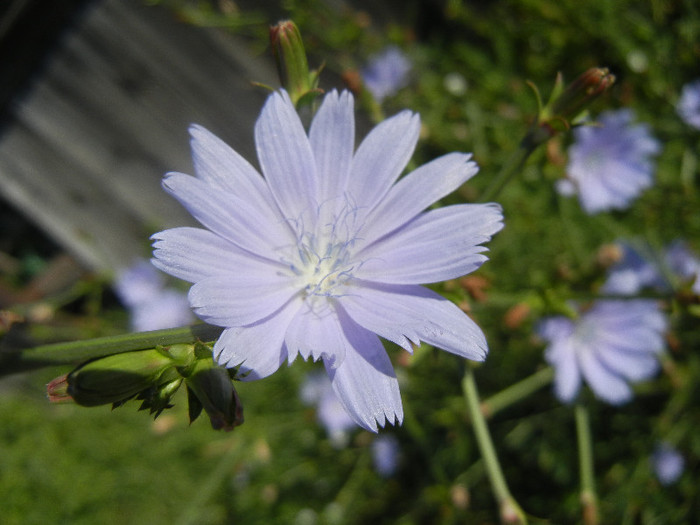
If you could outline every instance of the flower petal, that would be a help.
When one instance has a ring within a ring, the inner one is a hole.
[[[333,308],[329,306],[324,297],[314,304],[310,303],[311,298],[307,298],[295,317],[291,322],[285,337],[285,343],[288,350],[290,362],[294,360],[297,354],[301,354],[302,358],[306,360],[311,357],[315,360],[322,358],[329,364],[336,366],[343,361],[345,354],[346,340],[336,312]]]
[[[345,90],[339,95],[334,89],[324,99],[312,122],[309,133],[309,139],[315,159],[318,188],[317,201],[320,205],[341,195],[347,183],[354,151],[355,129],[353,96]]]
[[[487,250],[479,244],[487,241],[503,227],[501,207],[492,203],[454,205],[426,212],[389,236],[374,243],[360,252],[356,257],[364,262],[354,272],[356,277],[364,280],[394,284],[423,284],[455,278],[474,271],[488,258],[480,253]]]
[[[367,219],[368,228],[362,231],[362,236],[365,243],[369,244],[383,235],[390,232],[406,223],[439,199],[450,193],[478,172],[477,164],[469,161],[471,154],[451,153],[438,158],[418,168],[401,179],[391,188],[386,196],[374,209]]]
[[[153,265],[167,273],[176,277],[190,282],[194,282],[210,276],[230,273],[233,268],[247,268],[252,264],[271,265],[270,260],[258,258],[210,231],[198,228],[184,227],[178,227],[160,232],[152,236],[154,252]]]
[[[300,305],[300,299],[289,302],[281,309],[262,321],[249,326],[228,328],[222,334],[214,345],[213,352],[218,364],[231,368],[239,366],[239,374],[248,374],[241,380],[248,381],[260,379],[274,373],[287,358],[287,351],[284,345],[284,335],[290,322]]]
[[[385,423],[400,424],[403,420],[403,412],[398,383],[390,360],[378,337],[346,318],[341,318],[346,345],[345,358],[339,366],[334,367],[334,363],[324,362],[334,390],[345,409],[357,423],[365,429],[377,432],[377,425],[384,427]]]
[[[613,372],[630,381],[639,381],[651,378],[659,371],[659,361],[654,355],[633,351],[627,351],[614,348],[607,348],[603,349],[599,347],[596,352],[599,360],[608,368]]]
[[[249,202],[255,208],[265,208],[279,214],[277,206],[266,182],[253,166],[223,141],[203,127],[198,125],[191,125],[190,129],[192,154],[196,175],[213,187],[234,195]],[[282,219],[280,214],[278,220]]]
[[[316,211],[317,180],[316,167],[310,143],[299,117],[286,91],[275,92],[269,97],[255,126],[255,138],[257,153],[261,167],[271,191],[286,220],[298,220],[304,212]]]
[[[402,172],[413,153],[419,136],[420,124],[419,116],[408,111],[404,111],[379,124],[367,135],[358,148],[353,159],[351,170],[351,177],[348,182],[347,189],[353,200],[370,211],[383,197]]]
[[[164,188],[176,198],[203,226],[240,247],[255,254],[275,260],[277,259],[277,248],[295,243],[295,239],[287,223],[281,223],[278,216],[268,209],[254,207],[250,202],[213,187],[194,177],[177,173],[170,173],[163,181]]]
[[[565,403],[569,403],[573,401],[580,390],[582,379],[576,352],[569,337],[556,340],[556,341],[548,347],[545,357],[547,361],[554,367],[555,374],[554,379],[554,388],[556,397],[561,401]],[[555,330],[566,329],[563,325],[558,327],[551,327]],[[560,318],[556,318],[564,322],[571,324],[568,319]]]
[[[632,390],[623,378],[612,371],[602,363],[598,359],[594,352],[589,351],[589,349],[583,348],[578,352],[578,356],[582,374],[597,397],[615,405],[623,404],[632,398]]]
[[[226,327],[248,325],[259,321],[277,310],[298,292],[289,286],[288,277],[274,274],[264,269],[256,274],[240,272],[230,272],[224,275],[211,276],[195,283],[190,289],[188,297],[191,306],[198,317],[211,324]]]
[[[362,327],[401,346],[408,351],[412,351],[409,341],[416,344],[422,341],[447,351],[472,360],[483,361],[487,353],[487,345],[483,332],[472,320],[453,303],[436,293],[424,287],[415,285],[397,286],[375,284],[354,287],[337,300],[352,319]]]

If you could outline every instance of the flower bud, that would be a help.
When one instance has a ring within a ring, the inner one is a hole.
[[[558,76],[552,96],[544,112],[548,116],[561,118],[567,121],[573,120],[604,92],[611,87],[615,80],[615,76],[606,68],[595,67],[587,70],[571,83],[563,89],[562,75]]]
[[[211,357],[204,359],[198,359],[189,369],[185,379],[188,389],[189,410],[191,423],[197,417],[203,408],[210,419],[212,427],[216,430],[222,430],[230,431],[243,423],[243,408],[228,371],[214,364],[213,359]]]
[[[179,377],[173,359],[166,353],[156,349],[120,353],[87,362],[69,373],[66,379],[67,385],[67,393],[78,404],[84,406],[96,406],[113,403],[120,404],[146,390],[156,388],[175,380]],[[55,393],[59,391],[58,384],[52,389]]]
[[[302,99],[306,100],[315,98],[321,91],[317,89],[318,73],[309,71],[306,53],[300,32],[294,21],[287,20],[270,27],[270,40],[280,79],[282,85],[288,92],[293,104],[297,106]]]
[[[47,386],[47,394],[50,402],[54,403],[71,402],[73,401],[72,397],[68,394],[68,385],[67,380],[68,374],[63,375],[58,377],[49,382]]]

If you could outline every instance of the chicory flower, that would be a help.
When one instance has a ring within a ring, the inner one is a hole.
[[[356,424],[345,409],[334,392],[331,383],[326,374],[313,374],[307,375],[300,392],[300,396],[305,405],[317,405],[317,418],[326,431],[330,440],[338,449],[347,445],[350,430],[357,428]]]
[[[659,364],[657,356],[664,348],[663,335],[666,329],[666,319],[655,301],[639,299],[597,301],[576,320],[561,316],[544,319],[538,327],[538,333],[548,344],[544,357],[555,369],[554,385],[557,398],[564,403],[572,402],[577,395],[584,379],[598,398],[615,405],[624,403],[632,399],[632,391],[628,383],[649,379],[658,372]]]
[[[661,147],[659,142],[653,137],[647,125],[633,123],[633,113],[629,109],[605,112],[599,117],[597,125],[587,125],[578,127],[574,131],[575,142],[569,149],[569,160],[567,168],[567,179],[560,180],[557,186],[558,192],[563,195],[578,194],[581,205],[588,214],[614,209],[625,209],[645,189],[653,184],[654,166],[650,158],[659,153]]]
[[[683,86],[680,98],[677,103],[676,108],[677,112],[684,122],[697,129],[700,129],[700,78]]]
[[[651,458],[652,467],[661,484],[666,486],[675,483],[681,476],[684,470],[685,462],[684,458],[677,450],[667,443],[663,442],[656,446]]]
[[[339,401],[356,422],[368,430],[403,420],[398,382],[380,336],[410,351],[421,341],[468,359],[483,360],[488,352],[485,337],[477,325],[453,303],[422,285],[458,277],[476,270],[486,259],[483,244],[502,228],[502,212],[497,204],[461,204],[423,211],[466,181],[478,171],[469,154],[453,153],[442,156],[397,180],[410,159],[419,137],[419,116],[405,110],[375,127],[356,149],[352,94],[333,92],[325,97],[307,132],[285,91],[270,95],[254,128],[258,159],[264,177],[237,153],[201,126],[190,128],[196,177],[170,172],[164,180],[164,188],[181,202],[206,229],[181,227],[154,234],[154,264],[163,271],[193,283],[188,298],[196,314],[207,323],[226,328],[212,349],[218,364],[238,368],[242,380],[262,379],[299,356],[322,360]]]
[[[194,319],[186,295],[176,290],[167,288],[162,275],[147,260],[139,260],[129,267],[119,272],[114,285],[115,292],[130,314],[130,324],[133,331],[146,331],[178,327],[190,324]]]
[[[389,46],[385,50],[371,58],[368,65],[361,71],[365,87],[380,104],[387,96],[392,95],[407,84],[409,74],[411,70],[411,63],[404,53],[397,46]]]

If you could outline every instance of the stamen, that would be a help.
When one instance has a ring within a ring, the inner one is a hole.
[[[358,208],[352,205],[344,195],[342,205],[334,209],[338,199],[323,204],[317,211],[320,221],[315,231],[298,231],[295,257],[285,263],[298,278],[300,287],[306,297],[333,297],[342,294],[342,285],[353,277],[353,271],[357,266],[352,259],[352,250],[357,239],[358,225]],[[302,227],[314,222],[301,218],[289,222],[297,227]]]

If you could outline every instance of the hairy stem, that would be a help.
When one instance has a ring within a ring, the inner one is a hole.
[[[467,366],[467,370],[463,379],[462,386],[472,424],[477,442],[494,494],[499,506],[502,523],[526,524],[527,520],[524,513],[515,499],[511,495],[501,468],[480,404],[478,392],[471,365]]]
[[[6,351],[0,354],[0,377],[10,374],[52,366],[80,363],[96,358],[124,352],[149,349],[159,345],[164,346],[182,343],[193,343],[197,341],[209,342],[217,339],[221,332],[222,328],[204,324],[198,324],[185,327],[127,334],[60,343],[47,344],[15,351]]]
[[[554,372],[551,367],[547,367],[538,371],[524,379],[512,385],[490,397],[481,403],[481,411],[485,417],[490,418],[496,413],[525,398],[550,383],[554,376]]]
[[[592,441],[588,412],[585,406],[579,403],[575,407],[575,414],[579,457],[581,489],[580,497],[583,510],[583,522],[587,525],[596,525],[599,523],[598,516],[597,501],[595,489]]]

